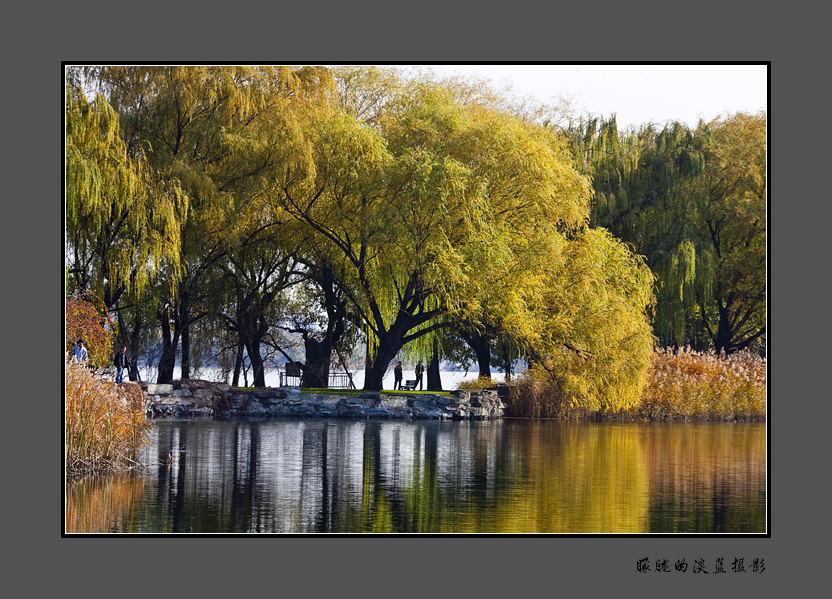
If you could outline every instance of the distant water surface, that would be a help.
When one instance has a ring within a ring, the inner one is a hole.
[[[467,381],[475,381],[478,377],[478,369],[466,371],[440,371],[440,379],[444,390],[452,390],[457,388],[460,382]],[[204,368],[192,373],[191,378],[198,378],[213,381],[223,380],[221,371],[215,368]],[[280,370],[268,369],[264,373],[267,386],[276,387],[280,386]],[[156,382],[156,368],[140,368],[140,375],[143,381]],[[394,382],[393,365],[392,362],[383,380],[383,389],[393,389]],[[355,386],[360,389],[364,383],[364,369],[358,369],[352,373]],[[403,380],[415,379],[414,369],[403,369]],[[499,382],[504,382],[504,373],[492,370],[492,380]],[[174,371],[174,380],[181,378],[180,369],[177,365]],[[252,375],[249,371],[247,384],[252,385]],[[423,384],[426,389],[427,379],[426,372],[423,376]],[[241,374],[239,382],[241,386],[246,382]],[[231,382],[230,377],[223,382]]]

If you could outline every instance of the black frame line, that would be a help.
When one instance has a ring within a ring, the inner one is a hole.
[[[771,265],[769,257],[771,245],[771,196],[770,192],[771,170],[771,60],[631,60],[551,61],[542,60],[516,61],[485,60],[479,61],[462,60],[430,61],[369,61],[365,59],[328,61],[290,59],[282,62],[248,60],[160,61],[127,60],[119,61],[61,60],[61,108],[62,112],[61,163],[62,230],[60,235],[65,236],[66,205],[65,200],[66,173],[65,168],[66,153],[65,142],[65,75],[67,66],[104,65],[179,65],[187,66],[204,65],[382,65],[388,66],[475,65],[515,66],[540,65],[574,65],[578,66],[605,65],[613,66],[646,65],[723,65],[727,66],[744,65],[766,66],[767,98],[766,115],[767,153],[766,187],[766,236],[767,240],[766,263],[766,434],[767,461],[766,466],[766,533],[448,533],[184,533],[66,533],[66,483],[65,458],[61,456],[61,468],[64,472],[61,495],[63,499],[60,538],[206,538],[316,537],[323,538],[494,538],[673,538],[772,538],[771,507],[771,450],[770,351]],[[65,444],[65,411],[61,423],[61,437]],[[65,385],[61,391],[64,407],[66,403]],[[64,279],[61,301],[65,299],[66,283]],[[67,262],[62,252],[62,271]],[[65,303],[61,308],[62,317],[65,321]]]

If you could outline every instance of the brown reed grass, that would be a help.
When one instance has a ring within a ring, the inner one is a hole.
[[[65,465],[67,474],[89,474],[115,471],[141,466],[136,460],[138,452],[147,441],[147,435],[152,427],[146,417],[144,405],[144,396],[139,385],[132,383],[117,384],[104,377],[103,371],[93,371],[84,366],[68,362],[65,371]]]
[[[686,348],[675,351],[669,349],[655,351],[646,388],[637,415],[653,420],[687,420],[694,419],[731,421],[736,420],[763,420],[766,415],[766,393],[767,389],[766,360],[750,352],[740,352],[728,355],[719,355],[712,351],[698,352]]]
[[[735,421],[764,420],[766,416],[766,360],[750,352],[741,352],[729,355],[719,355],[714,352],[696,352],[686,347],[680,350],[656,349],[640,403],[632,408],[602,412],[591,412],[580,406],[580,402],[566,395],[556,381],[545,372],[530,370],[521,376],[511,394],[507,407],[507,415],[521,417],[567,419],[602,418],[628,420],[692,420]]]

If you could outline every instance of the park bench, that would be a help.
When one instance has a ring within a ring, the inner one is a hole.
[[[411,391],[415,390],[417,382],[416,380],[405,380],[404,384],[402,387],[403,390],[407,390]]]
[[[280,386],[300,386],[301,382],[301,368],[302,364],[299,362],[287,362],[285,365],[284,371],[279,373],[280,377]]]

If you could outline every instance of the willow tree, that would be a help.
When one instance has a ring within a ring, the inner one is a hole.
[[[75,78],[68,78],[65,103],[66,195],[66,250],[69,284],[91,291],[101,299],[108,310],[114,308],[126,292],[141,293],[164,262],[177,263],[181,254],[179,230],[188,208],[188,199],[175,180],[168,180],[158,175],[149,164],[143,152],[130,152],[120,130],[119,115],[102,95],[90,102]]]
[[[588,228],[568,238],[553,241],[549,264],[541,270],[538,286],[526,290],[528,309],[537,315],[540,327],[515,335],[536,356],[535,367],[546,371],[566,402],[594,411],[626,408],[639,402],[653,352],[654,340],[648,316],[654,302],[653,287],[654,277],[642,258],[632,253],[629,247],[604,230]]]
[[[618,131],[614,118],[607,121],[592,121],[571,129],[572,148],[583,171],[592,176],[594,191],[592,222],[608,228],[618,237],[633,244],[637,252],[647,257],[647,262],[658,278],[654,330],[663,345],[709,346],[730,351],[746,347],[764,334],[761,316],[764,311],[765,165],[765,116],[738,114],[690,129],[676,122],[660,130],[650,125],[637,130]]]
[[[290,111],[295,103],[322,97],[321,90],[330,84],[328,70],[321,68],[215,66],[211,67],[166,66],[162,67],[94,67],[87,70],[89,81],[103,91],[120,114],[124,136],[131,148],[144,148],[149,162],[165,179],[179,181],[190,201],[191,209],[181,231],[182,251],[178,259],[169,261],[167,271],[174,291],[160,302],[158,314],[164,349],[159,366],[159,381],[168,381],[172,377],[177,343],[181,336],[183,376],[188,377],[188,341],[191,325],[206,312],[199,307],[206,279],[229,249],[227,220],[240,212],[239,206],[250,198],[249,181],[280,165],[280,152],[273,152],[273,146],[281,144],[293,132],[274,129],[273,135],[263,135],[257,124],[264,119],[274,122],[275,116]]]
[[[705,165],[703,175],[694,189],[695,197],[700,206],[702,223],[707,231],[706,241],[702,244],[706,262],[712,265],[713,279],[709,287],[697,289],[699,308],[703,324],[716,349],[730,352],[747,348],[766,334],[766,119],[764,114],[738,114],[726,119],[718,119],[700,127],[696,133],[705,138],[704,149]]]
[[[302,171],[287,171],[275,184],[276,199],[288,213],[315,233],[317,245],[337,267],[339,285],[366,330],[371,349],[365,389],[378,389],[390,361],[403,346],[424,338],[461,315],[477,313],[495,280],[521,280],[517,272],[525,267],[517,255],[543,245],[541,240],[550,232],[575,228],[586,222],[589,184],[571,167],[568,151],[550,131],[474,104],[462,105],[438,85],[420,85],[388,100],[377,127],[370,127],[339,111],[316,111],[304,128],[312,154],[312,164]]]
[[[303,342],[305,357],[302,367],[301,387],[328,387],[330,370],[334,353],[344,370],[348,369],[343,356],[351,354],[357,340],[355,323],[350,311],[346,297],[337,281],[341,279],[327,258],[317,253],[312,242],[303,246],[299,251],[297,257],[307,278],[299,285],[293,287],[291,307],[286,311],[286,320],[279,328],[287,332],[300,335]],[[280,350],[287,358],[292,359],[281,347]]]
[[[224,286],[232,299],[219,314],[233,332],[237,334],[241,348],[245,348],[253,370],[253,386],[265,387],[265,367],[261,350],[264,340],[270,331],[281,319],[281,306],[285,302],[284,291],[306,275],[297,269],[297,262],[294,253],[285,249],[273,233],[257,239],[250,239],[228,252],[221,262]],[[237,384],[238,372],[235,368],[235,379],[232,384]]]

